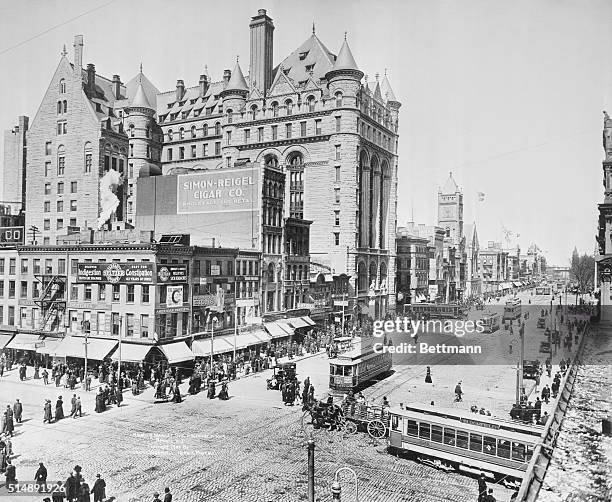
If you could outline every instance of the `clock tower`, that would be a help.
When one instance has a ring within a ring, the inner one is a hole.
[[[446,232],[445,236],[455,247],[459,247],[463,238],[463,195],[461,190],[455,181],[451,172],[443,188],[438,191],[438,226],[444,228]]]

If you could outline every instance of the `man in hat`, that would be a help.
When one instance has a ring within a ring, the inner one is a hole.
[[[166,487],[164,491],[165,493],[163,502],[172,502],[172,495],[170,492],[170,491],[169,487]]]
[[[96,474],[96,480],[91,491],[94,495],[94,502],[102,502],[106,497],[105,493],[105,489],[106,485],[104,480],[102,479],[100,474]]]
[[[44,462],[40,462],[39,467],[35,474],[35,480],[38,487],[38,491],[41,492],[45,491],[45,487],[47,479],[47,474],[48,476],[47,470],[43,463]]]
[[[70,417],[74,417],[76,412],[76,406],[77,398],[76,394],[73,394],[73,396],[71,399],[71,410]]]
[[[51,401],[48,399],[45,400],[44,411],[44,416],[43,423],[48,422],[46,423],[51,423],[52,419]]]
[[[160,493],[156,492],[153,494],[154,498],[152,502],[162,502],[160,498],[159,500],[159,494]]]
[[[21,423],[22,421],[22,412],[23,410],[22,403],[20,403],[19,399],[16,399],[16,401],[13,406],[13,410],[16,423]]]

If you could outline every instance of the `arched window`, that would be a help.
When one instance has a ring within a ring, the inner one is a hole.
[[[271,105],[272,110],[273,114],[273,117],[277,117],[278,115],[278,102],[274,101]]]
[[[130,124],[129,127],[130,137],[132,137],[132,139],[135,135],[135,128],[133,124]],[[171,139],[171,131],[169,131],[169,139]]]
[[[63,102],[63,113],[67,113],[67,102],[65,99]]]
[[[293,104],[291,100],[290,99],[285,101],[286,113],[288,115],[292,115],[293,108]]]
[[[179,140],[183,140],[184,138],[184,128],[181,127],[179,130]]]
[[[57,173],[59,176],[63,176],[65,172],[65,148],[63,145],[59,145],[57,151]]]
[[[265,166],[268,167],[274,168],[278,168],[279,163],[277,157],[274,155],[268,154],[265,158]]]
[[[167,133],[168,135],[168,140],[171,141],[173,140],[173,133],[172,129],[168,129]]]
[[[66,84],[65,79],[61,79],[59,82],[59,92],[62,94],[66,92]]]
[[[377,272],[377,268],[376,265],[373,261],[370,265],[369,274],[369,278],[370,286],[376,287]]]
[[[290,166],[299,166],[303,165],[303,157],[301,153],[299,152],[294,152],[296,153],[291,154],[289,158],[288,162]]]
[[[308,106],[308,111],[310,112],[314,112],[315,110],[315,100],[314,96],[309,96],[307,100]]]
[[[271,262],[268,266],[267,274],[267,278],[268,282],[274,283],[275,281],[275,273],[274,266]]]
[[[335,95],[336,101],[336,107],[340,107],[343,106],[343,96],[341,92],[337,92]]]
[[[221,133],[221,125],[218,121],[216,124],[215,122],[215,135],[220,135]]]
[[[258,109],[257,105],[253,104],[251,108],[251,114],[252,120],[255,120],[257,117]]]
[[[191,127],[191,138],[196,138],[196,127],[195,125]]]
[[[207,124],[203,124],[203,135],[204,137],[208,136],[208,126]]]
[[[227,111],[227,124],[232,123],[233,119],[233,110],[229,109]]]
[[[62,112],[62,103],[63,102],[59,101],[57,103],[57,114],[61,114]]]
[[[358,267],[358,291],[362,292],[367,290],[368,286],[367,281],[367,273],[365,263],[361,262]]]

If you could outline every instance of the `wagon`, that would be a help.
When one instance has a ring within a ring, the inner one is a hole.
[[[380,406],[375,406],[370,404],[354,403],[350,403],[345,401],[342,406],[345,418],[349,421],[354,422],[358,428],[364,428],[372,438],[380,439],[388,435],[389,427],[389,417],[388,408]]]

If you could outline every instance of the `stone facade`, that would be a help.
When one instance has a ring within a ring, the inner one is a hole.
[[[598,223],[598,233],[596,237],[598,248],[596,279],[599,290],[599,314],[602,321],[612,321],[612,196],[612,120],[604,111],[603,143],[605,158],[602,163],[603,171],[604,199],[602,203],[598,205],[599,214]]]
[[[9,203],[14,212],[19,212],[25,205],[25,199],[26,153],[27,149],[26,134],[28,130],[29,120],[28,116],[19,116],[18,123],[12,130],[5,131],[4,136],[4,162],[0,172],[0,203],[3,204]]]

